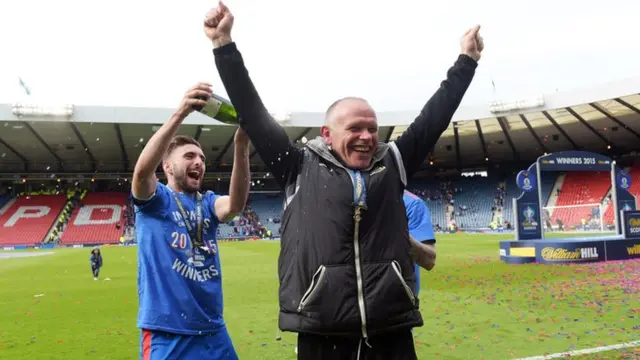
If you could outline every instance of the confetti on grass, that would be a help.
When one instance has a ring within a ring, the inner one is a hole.
[[[459,348],[479,347],[488,343],[477,340],[488,337],[494,339],[488,341],[497,346],[514,337],[510,333],[517,330],[524,334],[523,340],[543,346],[541,353],[547,350],[552,353],[582,348],[586,343],[601,346],[612,344],[610,337],[623,341],[627,338],[634,340],[640,327],[640,310],[638,303],[640,288],[640,259],[619,261],[563,265],[530,264],[518,266],[495,264],[495,259],[485,262],[485,258],[470,258],[448,269],[446,273],[433,276],[431,289],[435,292],[440,289],[438,302],[446,303],[450,306],[437,306],[429,312],[432,317],[425,320],[440,329],[449,329],[452,333],[447,342],[443,342],[441,350],[453,345]],[[483,323],[478,322],[488,305],[507,316],[500,319],[493,318]],[[470,329],[469,322],[475,323],[473,333]],[[474,335],[481,329],[480,337]],[[475,271],[468,271],[470,265]],[[510,350],[504,349],[506,355]],[[564,348],[557,346],[563,343]]]

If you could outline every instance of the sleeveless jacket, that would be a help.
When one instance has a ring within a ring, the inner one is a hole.
[[[285,207],[282,226],[281,250],[278,269],[280,284],[279,294],[280,306],[279,323],[281,330],[331,335],[348,335],[367,337],[384,331],[421,326],[423,321],[418,308],[418,300],[414,292],[415,286],[414,263],[409,252],[411,247],[404,204],[402,198],[406,180],[395,144],[380,144],[371,167],[364,172],[355,172],[344,167],[332,154],[319,137],[307,144],[298,176],[285,189]]]
[[[285,207],[282,225],[281,251],[278,263],[280,312],[279,325],[281,330],[320,334],[365,337],[384,332],[421,326],[423,322],[415,294],[414,264],[410,254],[411,246],[403,197],[406,180],[418,171],[442,134],[447,128],[474,76],[477,62],[467,55],[460,54],[440,85],[402,135],[388,144],[380,143],[370,167],[360,172],[347,169],[337,160],[321,138],[313,139],[301,150],[290,139],[286,131],[271,115],[262,101],[245,65],[235,42],[213,49],[217,69],[231,102],[238,113],[239,125],[249,136],[253,145],[278,184],[285,192]],[[309,123],[302,114],[298,122]]]

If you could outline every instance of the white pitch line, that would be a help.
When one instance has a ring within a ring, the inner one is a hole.
[[[517,359],[515,360],[543,360],[559,358],[571,356],[582,355],[614,350],[633,347],[640,346],[640,340],[630,342],[612,345],[599,347],[588,349],[578,350],[572,351],[541,356],[537,356]]]

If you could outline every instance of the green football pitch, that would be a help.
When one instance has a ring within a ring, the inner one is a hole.
[[[434,271],[422,273],[420,299],[425,325],[414,330],[417,351],[420,359],[512,359],[607,346],[640,340],[640,261],[634,261],[572,265],[507,265],[499,261],[498,242],[510,236],[500,235],[455,234],[438,236],[438,260]],[[103,247],[104,264],[99,281],[94,281],[90,271],[88,257],[90,249],[57,249],[47,256],[12,258],[0,258],[0,359],[136,359],[139,355],[139,331],[135,325],[137,310],[136,274],[136,247]],[[285,332],[277,342],[277,267],[279,241],[222,242],[221,250],[226,321],[240,359],[295,359],[295,335]],[[640,358],[640,346],[577,356],[581,359]],[[0,255],[24,253],[11,250]],[[41,254],[49,250],[32,250]]]

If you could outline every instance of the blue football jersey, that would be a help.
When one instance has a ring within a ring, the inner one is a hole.
[[[409,234],[415,239],[420,242],[427,241],[431,241],[435,242],[435,236],[433,231],[433,227],[429,209],[426,203],[416,195],[410,192],[405,190],[403,196],[408,220]],[[419,294],[420,288],[420,266],[416,264],[415,266],[416,286],[416,294]]]
[[[224,326],[223,315],[223,298],[221,280],[221,271],[217,240],[217,230],[219,222],[214,212],[214,203],[219,196],[210,191],[202,194],[202,223],[204,248],[194,246],[179,206],[175,200],[174,195],[178,197],[193,229],[197,229],[197,201],[195,197],[175,192],[170,188],[158,182],[156,194],[148,201],[135,201],[136,221],[136,231],[138,243],[138,280],[139,310],[137,324],[138,328],[188,335],[211,333]]]

